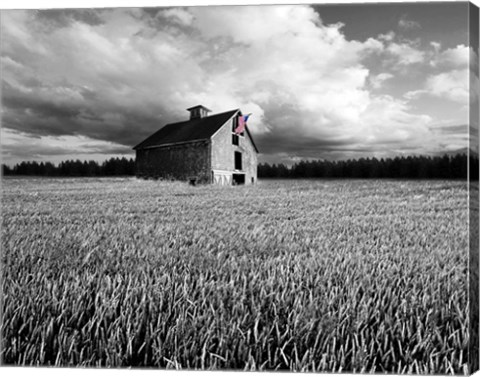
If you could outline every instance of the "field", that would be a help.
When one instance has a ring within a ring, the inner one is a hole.
[[[2,269],[3,276],[2,355],[5,365],[117,366],[211,369],[441,373],[468,373],[468,288],[468,194],[466,182],[444,181],[262,181],[255,187],[190,186],[181,183],[124,179],[4,179],[2,190]]]

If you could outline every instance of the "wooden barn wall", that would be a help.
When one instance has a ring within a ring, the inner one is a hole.
[[[245,184],[252,184],[252,177],[256,183],[257,179],[257,154],[246,132],[244,137],[240,136],[239,139],[239,145],[237,146],[232,144],[232,120],[229,120],[227,124],[222,127],[212,138],[211,154],[212,168],[214,170],[227,170],[235,173],[234,156],[234,152],[238,151],[242,153],[242,171],[246,176]]]
[[[200,142],[183,144],[154,148],[144,149],[136,151],[136,175],[140,177],[148,177],[170,179],[188,180],[195,177],[198,183],[209,183],[211,178],[210,159],[210,144],[208,140]]]

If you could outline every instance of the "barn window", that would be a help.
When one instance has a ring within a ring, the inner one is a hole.
[[[238,147],[239,143],[239,136],[236,134],[232,134],[232,143],[233,145],[237,145]]]
[[[241,152],[236,151],[234,152],[235,162],[235,169],[238,170],[242,170],[242,156]]]

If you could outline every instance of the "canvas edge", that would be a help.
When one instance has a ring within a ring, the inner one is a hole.
[[[469,149],[469,165],[468,169],[469,173],[469,220],[469,280],[468,284],[469,288],[469,347],[468,351],[469,357],[469,373],[473,373],[479,370],[479,252],[479,168],[478,161],[479,139],[479,97],[478,93],[479,71],[478,59],[479,47],[479,9],[474,3],[469,3],[469,45],[471,53],[469,63],[469,88],[470,92],[469,121]]]

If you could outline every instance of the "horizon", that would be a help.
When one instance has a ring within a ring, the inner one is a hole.
[[[442,155],[469,148],[469,134],[478,135],[478,124],[469,124],[470,91],[469,93],[469,65],[478,65],[478,50],[470,47],[468,24],[468,3],[439,3],[367,4],[286,5],[86,9],[8,10],[2,12],[2,163],[12,166],[19,162],[32,160],[56,163],[71,159],[103,161],[116,157],[134,158],[132,147],[166,124],[187,119],[186,108],[200,103],[218,113],[234,107],[251,114],[249,128],[260,151],[259,162],[291,165],[300,160],[341,160],[365,158],[385,158],[406,155]]]
[[[473,151],[469,148],[464,148],[466,149],[429,155],[425,154],[399,155],[394,155],[386,157],[364,156],[365,157],[342,159],[303,159],[287,164],[280,162],[259,162],[258,166],[262,165],[277,166],[283,165],[289,169],[300,163],[321,162],[341,163],[343,162],[365,160],[386,160],[414,158],[427,158],[432,159],[437,158],[441,158],[445,156],[452,158],[459,156],[474,157],[478,158],[478,154]],[[1,165],[11,169],[13,169],[23,163],[28,164],[51,164],[55,167],[58,168],[61,163],[76,162],[87,163],[94,162],[99,166],[112,160],[120,160],[125,159],[129,161],[135,161],[135,156],[120,155],[108,157],[103,160],[73,158],[62,160],[57,162],[45,160],[23,160],[10,165],[2,161]]]

